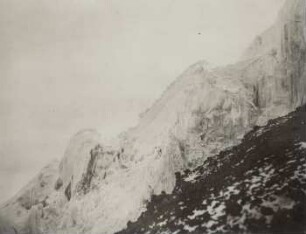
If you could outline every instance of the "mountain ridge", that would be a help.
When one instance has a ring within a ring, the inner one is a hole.
[[[125,228],[128,221],[136,221],[146,209],[146,204],[153,195],[158,195],[164,192],[171,193],[175,187],[176,172],[196,168],[226,148],[239,144],[243,136],[256,125],[264,125],[267,121],[284,115],[306,102],[306,51],[305,34],[306,22],[299,19],[306,19],[305,0],[287,0],[275,24],[262,35],[258,36],[243,56],[243,60],[223,68],[209,68],[205,62],[196,63],[185,71],[163,94],[143,116],[137,126],[121,135],[116,145],[106,147],[94,131],[86,131],[73,137],[58,168],[53,171],[48,183],[39,186],[45,176],[34,178],[37,183],[26,185],[30,193],[19,193],[0,210],[18,233],[97,233],[110,234]],[[27,200],[27,207],[23,207],[23,200]]]

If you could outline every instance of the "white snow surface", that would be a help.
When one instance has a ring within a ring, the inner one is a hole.
[[[90,158],[90,150],[100,143],[100,137],[97,131],[91,129],[79,131],[76,135],[72,137],[68,145],[63,158],[59,166],[59,172],[62,179],[65,187],[71,182],[71,187],[73,192],[75,190],[76,184],[81,178],[83,173],[86,169],[88,162]]]
[[[206,158],[214,155],[227,147],[237,144],[245,133],[256,124],[263,124],[268,120],[285,114],[306,102],[306,79],[305,66],[306,62],[305,29],[306,21],[305,4],[306,0],[287,0],[276,23],[253,42],[238,63],[221,68],[208,68],[206,62],[198,62],[189,68],[171,84],[158,101],[144,113],[137,127],[129,130],[120,136],[115,146],[105,146],[97,133],[93,130],[82,131],[72,138],[61,162],[55,162],[45,169],[14,197],[0,207],[0,217],[5,216],[20,233],[79,233],[110,234],[125,228],[128,221],[135,221],[145,209],[145,204],[150,199],[152,194],[159,194],[163,191],[171,193],[175,184],[175,172],[195,167],[204,162]],[[207,210],[213,215],[218,216],[224,211],[221,203],[218,210]],[[65,193],[71,183],[71,196],[70,201]],[[102,146],[97,150],[96,159],[92,151],[98,145]],[[58,182],[62,182],[61,186],[55,189]],[[191,218],[195,217],[199,211],[195,211]],[[75,192],[80,188],[83,193]],[[196,227],[185,227],[190,230]]]
[[[300,142],[300,147],[304,149],[306,149],[306,142]]]

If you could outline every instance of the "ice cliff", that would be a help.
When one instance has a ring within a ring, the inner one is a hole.
[[[241,143],[210,158],[194,170],[188,170],[178,175],[174,191],[170,194],[153,195],[151,200],[147,205],[147,209],[136,222],[130,222],[127,228],[116,234],[145,234],[149,233],[160,234],[180,234],[191,233],[196,234],[209,233],[305,233],[306,227],[306,107],[306,104],[288,115],[271,120],[264,126],[257,126],[245,135]]]
[[[243,135],[255,125],[262,125],[268,120],[285,114],[306,102],[306,81],[305,66],[306,58],[305,29],[306,23],[305,0],[287,0],[275,24],[255,40],[237,63],[220,68],[209,69],[206,62],[201,61],[190,67],[170,85],[159,100],[143,114],[138,126],[123,133],[118,139],[116,146],[106,146],[101,142],[98,134],[92,130],[82,131],[72,138],[61,162],[55,163],[43,170],[37,177],[12,199],[2,205],[0,211],[10,222],[0,230],[18,231],[18,233],[113,233],[126,227],[128,221],[135,221],[145,209],[145,205],[153,194],[171,193],[175,185],[175,172],[199,166],[208,158],[231,146],[239,143]],[[46,177],[44,186],[40,186],[41,182]]]

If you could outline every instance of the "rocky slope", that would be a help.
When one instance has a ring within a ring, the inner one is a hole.
[[[176,180],[175,173],[187,169],[191,170],[206,162],[207,158],[217,154],[226,148],[238,144],[244,134],[257,124],[264,124],[270,119],[284,115],[306,102],[306,81],[305,66],[306,62],[305,29],[306,23],[305,0],[287,0],[275,24],[253,42],[240,61],[235,64],[220,68],[209,69],[204,61],[197,63],[186,70],[165,92],[162,96],[149,110],[144,113],[137,127],[122,134],[115,145],[109,147],[103,144],[95,131],[91,130],[82,131],[72,138],[61,162],[52,164],[52,170],[44,170],[18,194],[0,207],[0,216],[5,217],[5,221],[0,223],[10,223],[2,230],[15,230],[19,233],[113,233],[125,228],[128,221],[136,221],[146,207],[146,202],[154,195],[173,192]],[[23,201],[30,197],[30,202],[24,208]],[[40,186],[41,178],[47,177],[47,182]]]
[[[164,233],[291,233],[305,233],[306,227],[306,105],[286,116],[272,120],[264,127],[256,127],[244,137],[241,144],[228,150],[222,152],[218,155],[210,158],[202,165],[191,171],[187,171],[181,175],[178,172],[176,185],[173,193],[168,195],[164,194],[152,197],[151,201],[147,204],[147,209],[135,223],[129,223],[127,228],[117,234]]]

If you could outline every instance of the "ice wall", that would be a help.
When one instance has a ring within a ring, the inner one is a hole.
[[[24,233],[34,232],[39,233],[98,233],[109,234],[124,228],[129,220],[136,220],[145,208],[145,204],[153,194],[172,191],[175,181],[175,172],[194,167],[202,163],[206,158],[214,155],[223,149],[238,143],[242,135],[255,125],[284,114],[306,102],[306,76],[305,72],[306,54],[305,34],[306,19],[305,0],[287,0],[275,24],[261,35],[257,37],[239,61],[235,64],[220,68],[209,69],[206,62],[201,61],[188,68],[164,93],[160,99],[143,115],[138,126],[123,133],[117,145],[108,147],[100,143],[99,135],[93,130],[82,131],[72,138],[59,167],[51,170],[46,170],[0,210],[10,214],[13,226],[23,227]],[[19,204],[28,195],[28,191],[37,191],[30,196],[39,201],[27,209]],[[41,178],[49,178],[46,185],[40,188]],[[49,197],[40,201],[47,190]]]

